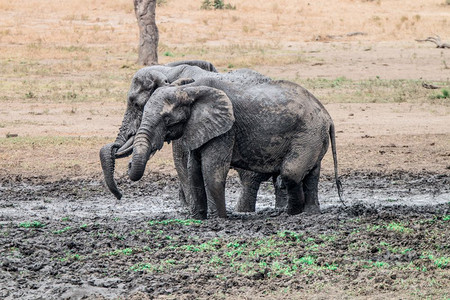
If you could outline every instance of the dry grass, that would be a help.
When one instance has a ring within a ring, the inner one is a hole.
[[[176,58],[198,58],[199,54],[222,67],[232,64],[238,66],[250,66],[272,64],[289,64],[301,59],[287,46],[314,40],[317,36],[338,35],[359,31],[367,33],[362,39],[366,41],[412,40],[434,32],[446,36],[450,36],[448,20],[449,8],[441,0],[427,1],[373,1],[343,0],[332,3],[326,0],[314,1],[299,1],[287,0],[275,2],[234,0],[237,10],[200,10],[200,0],[169,0],[166,4],[157,8],[157,16],[161,37],[161,52],[170,51],[176,54]],[[138,34],[132,3],[128,0],[108,1],[56,1],[45,0],[20,2],[1,1],[2,18],[0,25],[0,42],[2,46],[1,58],[4,65],[18,65],[23,61],[38,61],[52,73],[77,72],[132,65],[136,58],[136,46]],[[170,57],[161,56],[161,62],[169,61]],[[344,39],[351,41],[356,38],[348,37]]]
[[[441,103],[445,100],[430,99],[434,92],[421,89],[416,69],[396,75],[394,63],[400,59],[410,66],[426,65],[433,78],[424,78],[448,87],[448,66],[450,62],[447,52],[430,51],[431,45],[418,44],[413,40],[436,33],[446,40],[450,38],[450,7],[441,0],[421,0],[401,1],[389,0],[367,1],[360,0],[316,1],[299,0],[263,1],[230,0],[226,2],[236,6],[237,10],[200,10],[201,0],[167,0],[165,4],[157,8],[157,21],[160,32],[160,63],[183,59],[203,59],[211,61],[222,71],[243,67],[250,67],[279,79],[289,79],[301,83],[326,103],[335,102],[422,102]],[[0,113],[0,174],[46,174],[53,171],[60,176],[77,176],[81,174],[99,174],[98,150],[101,145],[111,140],[120,124],[125,105],[126,94],[131,77],[140,66],[136,65],[138,33],[132,0],[103,1],[97,0],[56,1],[48,0],[14,1],[0,0],[0,102],[2,106]],[[405,79],[404,74],[413,74],[413,81],[370,80],[358,78],[372,62],[382,66],[370,73],[393,79]],[[170,151],[166,151],[160,158],[155,158],[153,168],[171,166]],[[364,68],[360,73],[346,67],[354,62],[354,57]],[[19,140],[2,138],[8,133],[19,133]],[[392,65],[386,71],[377,56],[388,58],[386,65]],[[357,31],[367,33],[362,36],[346,37],[346,33]],[[390,47],[401,50],[399,55],[377,51],[388,51]],[[119,168],[126,169],[126,162],[119,161]],[[329,35],[345,35],[337,39],[326,37]],[[384,44],[381,50],[376,47]]]

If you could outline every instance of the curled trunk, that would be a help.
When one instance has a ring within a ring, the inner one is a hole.
[[[103,172],[105,181],[107,186],[117,199],[120,200],[122,196],[122,194],[119,190],[116,183],[114,178],[115,160],[115,155],[120,145],[113,143],[105,145],[101,148],[100,153],[100,159]]]
[[[135,140],[135,144],[134,146],[132,160],[129,167],[128,175],[132,181],[137,181],[141,179],[143,175],[145,170],[146,164],[150,155],[149,143],[147,139],[146,135],[141,134],[137,134]]]

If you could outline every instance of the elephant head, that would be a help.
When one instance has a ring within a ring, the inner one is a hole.
[[[179,87],[171,86],[157,89],[145,106],[141,124],[136,134],[132,149],[133,156],[130,164],[129,173],[130,180],[137,181],[142,177],[148,160],[156,151],[162,148],[164,141],[170,142],[172,140],[179,139],[183,147],[187,150],[195,150],[210,140],[223,134],[230,130],[234,122],[233,108],[230,100],[223,91],[204,86],[187,85]]]
[[[115,159],[131,155],[135,134],[140,126],[144,108],[147,102],[156,89],[169,84],[167,78],[164,74],[149,67],[139,70],[134,76],[128,93],[127,108],[118,134],[114,143],[103,146],[100,151],[100,159],[106,183],[111,192],[115,195],[117,199],[121,199],[122,195],[118,188],[114,179],[114,173]]]

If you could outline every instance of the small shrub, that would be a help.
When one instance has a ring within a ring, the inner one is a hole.
[[[35,98],[35,94],[33,92],[29,91],[29,92],[25,94],[25,97],[29,99]]]
[[[443,94],[437,94],[436,97],[438,99],[450,99],[450,94],[449,90],[446,89],[442,89],[441,92]]]
[[[157,0],[156,3],[158,7],[162,6],[166,4],[167,4],[167,0]]]
[[[207,0],[203,0],[202,4],[200,8],[205,10],[209,10],[213,9],[217,10],[218,9],[222,9],[235,10],[236,8],[237,7],[228,3],[226,5],[223,0],[212,0],[214,1]]]

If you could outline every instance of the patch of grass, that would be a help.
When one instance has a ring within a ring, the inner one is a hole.
[[[174,57],[175,56],[172,52],[168,51],[166,51],[162,54],[165,56],[170,57]]]
[[[131,248],[126,248],[122,249],[119,249],[111,251],[105,254],[107,256],[124,255],[131,255],[133,253],[133,249]]]
[[[71,228],[71,226],[68,226],[64,228],[59,230],[53,231],[54,234],[60,234],[70,230]]]
[[[78,254],[74,254],[69,251],[66,255],[65,257],[59,258],[59,261],[63,262],[72,260],[75,261],[81,260],[85,258],[84,257]]]
[[[19,227],[26,228],[42,228],[46,226],[45,224],[38,221],[32,221],[30,222],[25,222],[19,223]]]
[[[293,78],[289,79],[303,86],[309,90],[322,101],[326,103],[399,103],[403,102],[414,103],[429,103],[432,99],[434,104],[438,100],[445,100],[447,96],[448,94],[444,92],[438,95],[430,95],[430,91],[422,87],[422,81],[416,80],[391,80],[378,78],[365,80],[353,80],[343,77],[339,77],[335,79],[315,78],[301,79],[303,78]],[[449,83],[439,81],[438,85],[446,85]],[[439,104],[448,104],[446,101]]]
[[[386,226],[387,229],[390,230],[402,233],[409,233],[413,230],[407,227],[402,223],[398,222],[392,222],[387,225]]]
[[[227,5],[224,1],[220,0],[212,0],[214,1],[208,0],[203,0],[203,1],[200,8],[204,10],[209,10],[213,9],[217,10],[217,9],[221,10],[224,9],[231,10],[235,10],[237,6],[227,3]]]
[[[450,94],[449,90],[445,89],[442,89],[440,94],[433,95],[432,98],[437,99],[450,99]]]
[[[447,268],[445,267],[450,266],[450,257],[448,256],[444,256],[436,257],[435,255],[429,254],[425,254],[420,257],[422,259],[428,259],[433,262],[434,265],[438,268],[442,269],[443,268]]]
[[[177,264],[177,262],[173,259],[162,260],[159,264],[145,263],[139,263],[132,266],[129,268],[133,271],[144,271],[154,273],[158,273],[170,270],[173,266]]]

